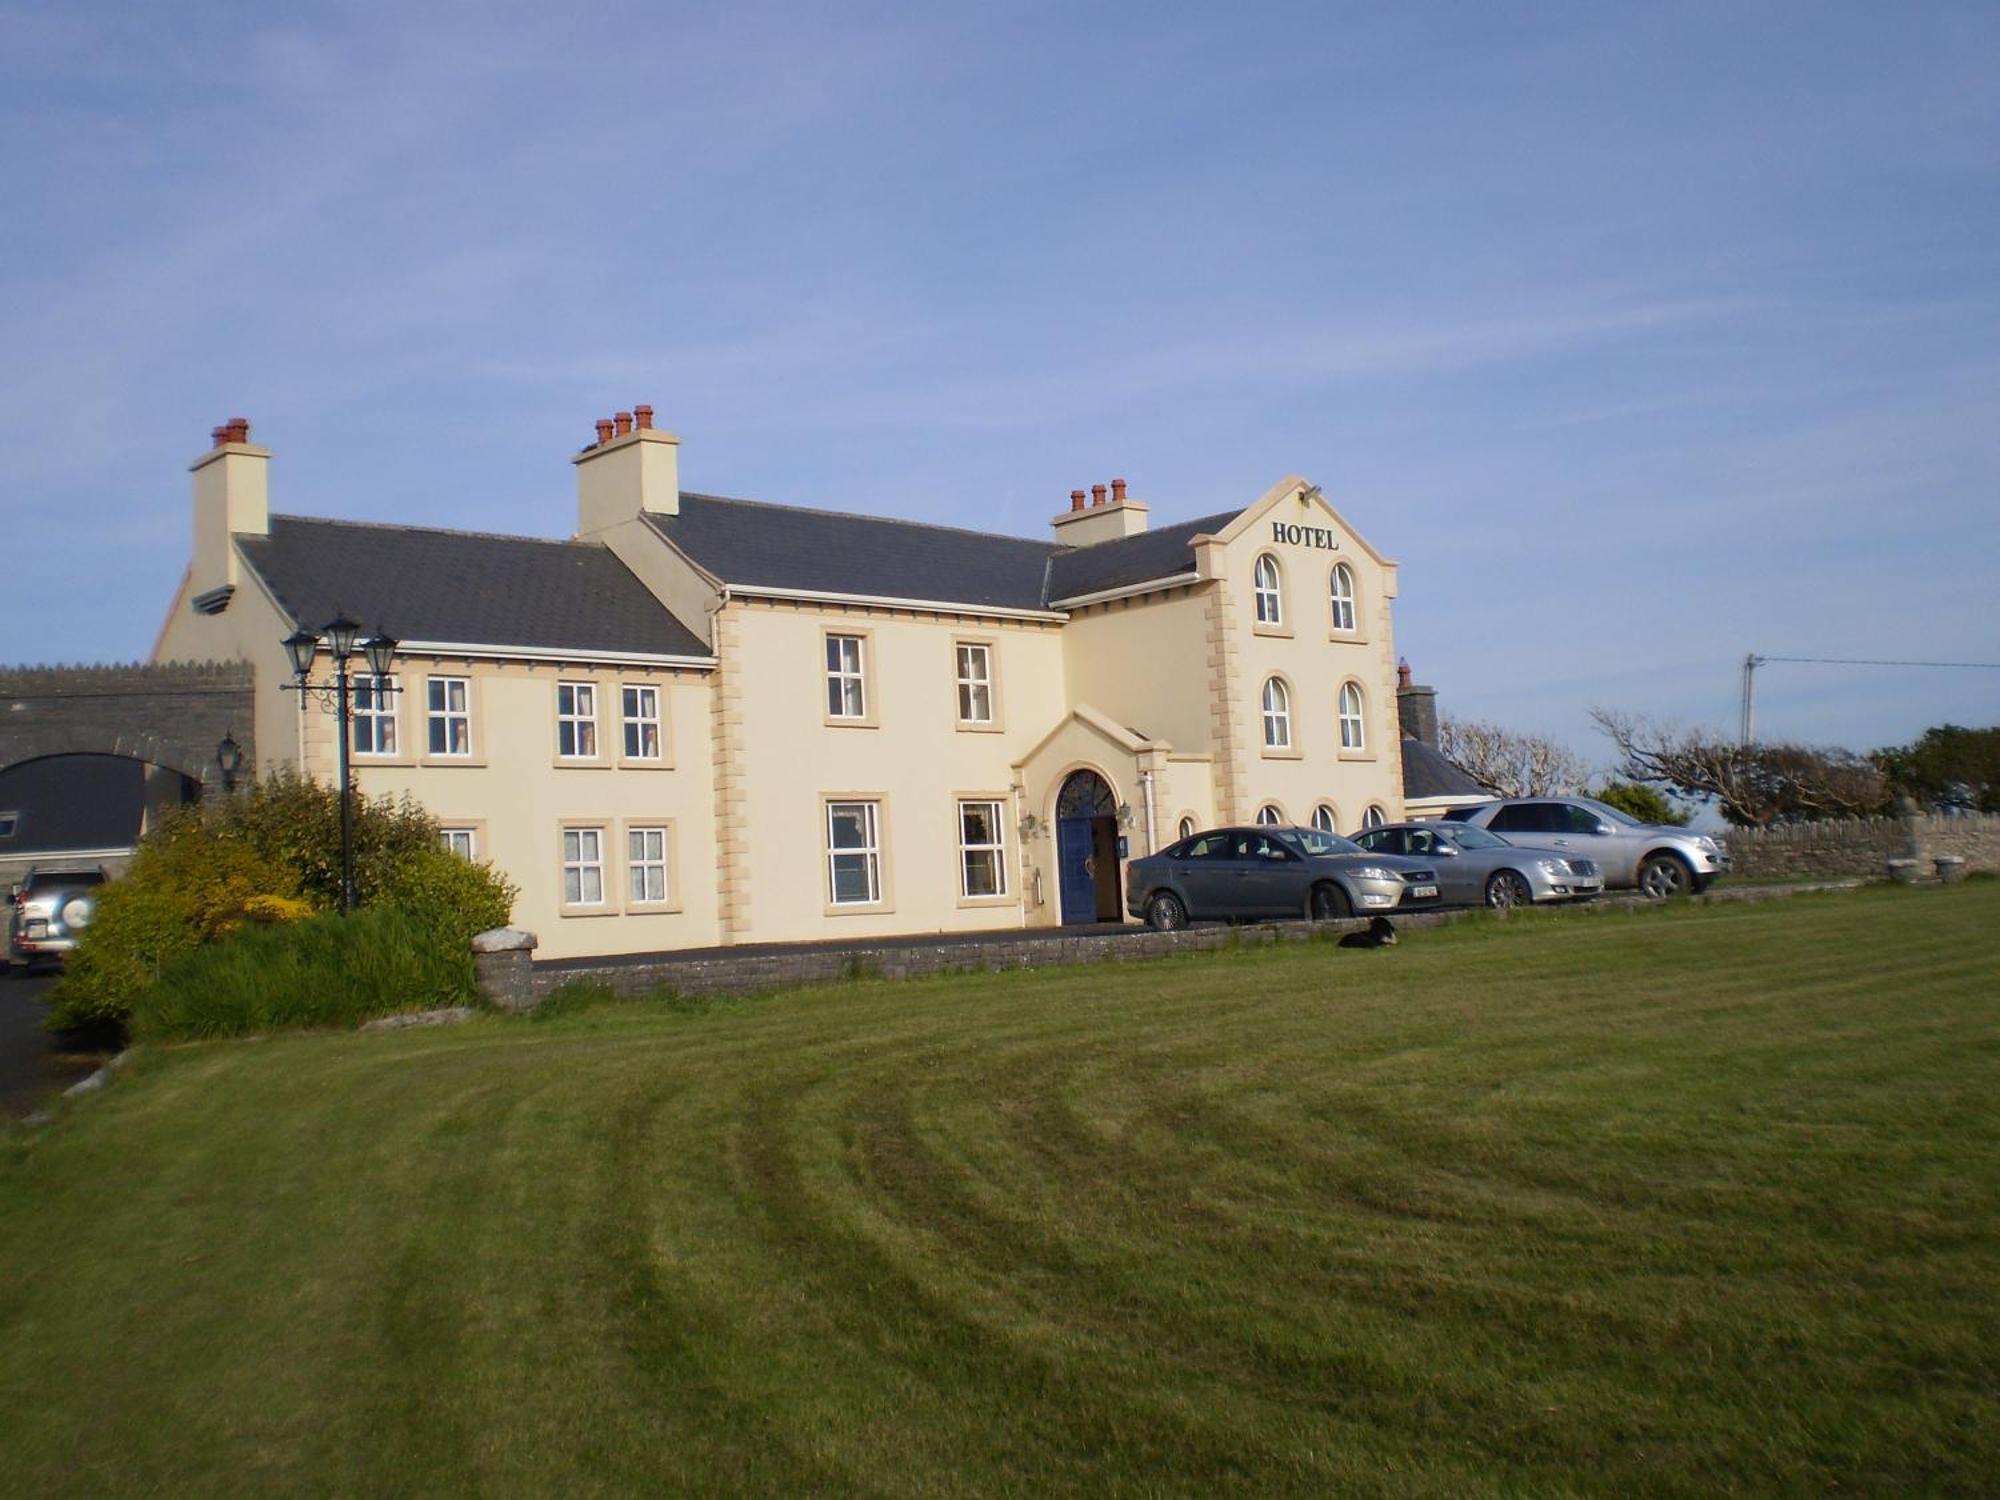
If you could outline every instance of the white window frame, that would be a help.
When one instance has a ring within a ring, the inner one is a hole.
[[[1344,562],[1337,562],[1330,571],[1329,582],[1332,628],[1335,633],[1352,634],[1356,632],[1356,590],[1353,570]]]
[[[464,676],[434,675],[426,678],[426,754],[436,758],[469,758],[472,753],[470,734],[470,679]],[[437,732],[442,727],[444,749],[436,748]],[[454,726],[457,730],[458,748],[452,748]],[[452,706],[453,687],[457,690],[457,707]]]
[[[1274,675],[1266,679],[1262,692],[1262,719],[1264,748],[1274,750],[1288,750],[1292,748],[1291,719],[1289,704],[1289,689],[1281,677]]]
[[[1325,833],[1338,835],[1336,809],[1329,803],[1322,802],[1316,805],[1311,815],[1311,827]]]
[[[1255,818],[1256,825],[1265,827],[1282,826],[1285,820],[1283,810],[1275,803],[1267,802],[1260,807]]]
[[[824,636],[825,703],[827,718],[837,721],[862,722],[868,718],[867,660],[867,641],[864,635],[829,631]],[[846,648],[852,646],[852,666],[848,664]],[[853,709],[849,709],[849,689],[853,694]]]
[[[563,905],[570,908],[598,908],[607,905],[604,875],[604,828],[597,826],[573,826],[562,829],[563,879]],[[588,894],[594,879],[595,896]]]
[[[1351,753],[1363,752],[1366,747],[1365,715],[1366,711],[1365,699],[1358,684],[1351,681],[1342,684],[1337,698],[1341,751]]]
[[[1386,812],[1379,804],[1370,804],[1365,810],[1363,818],[1363,829],[1367,830],[1384,826],[1388,821]]]
[[[825,805],[825,827],[828,886],[828,905],[834,907],[859,907],[880,905],[882,901],[881,804],[877,798],[827,799]],[[861,824],[865,842],[858,845],[836,843],[835,817],[842,809],[862,809]],[[842,859],[860,861],[867,893],[863,898],[843,898],[840,892],[839,870]]]
[[[1282,573],[1275,555],[1268,553],[1259,554],[1253,566],[1253,593],[1255,601],[1255,620],[1258,625],[1279,626],[1283,625]]]
[[[445,850],[469,861],[477,860],[477,831],[469,826],[458,826],[444,825],[439,828],[439,843]]]
[[[967,900],[1006,900],[1010,893],[1006,840],[1005,836],[1007,805],[1003,800],[991,798],[965,798],[957,801],[961,898]],[[992,836],[991,842],[972,842],[967,837],[966,817],[968,809],[988,809]],[[995,889],[976,892],[970,888],[974,858],[991,858]]]
[[[630,825],[626,830],[626,857],[629,901],[635,905],[664,905],[671,901],[672,893],[669,875],[671,832],[664,824]]]
[[[600,758],[597,707],[598,686],[595,682],[574,680],[557,682],[557,755],[562,760],[596,760]],[[570,744],[565,749],[566,736]]]
[[[655,762],[663,758],[664,732],[661,710],[661,695],[658,685],[626,683],[620,686],[621,740],[625,760]],[[646,748],[647,730],[651,732],[651,749]],[[650,713],[646,708],[650,700]]]
[[[1183,816],[1179,821],[1178,826],[1179,840],[1183,842],[1193,837],[1198,831],[1196,820],[1191,816]]]
[[[357,757],[384,759],[397,757],[400,738],[397,707],[398,692],[395,675],[379,676],[363,673],[351,677],[352,753]],[[363,745],[364,732],[370,742]]]
[[[993,648],[988,642],[961,641],[953,643],[956,677],[956,704],[959,723],[985,726],[993,724],[996,719],[993,674]],[[982,694],[984,699],[982,712],[980,701]],[[977,670],[970,669],[977,662]]]

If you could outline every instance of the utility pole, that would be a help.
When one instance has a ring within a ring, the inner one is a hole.
[[[1744,658],[1742,670],[1742,685],[1740,715],[1740,742],[1744,747],[1754,743],[1755,722],[1754,717],[1754,676],[1756,669],[1765,659],[1753,653],[1748,653]]]
[[[1771,662],[1857,666],[1967,670],[2000,670],[2000,663],[1988,662],[1941,661],[1834,658],[1817,658],[1794,656],[1765,656],[1752,652],[1743,658],[1739,733],[1741,745],[1748,746],[1754,743],[1755,727],[1754,704],[1754,676],[1757,668]]]

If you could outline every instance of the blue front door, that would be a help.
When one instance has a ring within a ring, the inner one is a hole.
[[[1093,847],[1093,820],[1089,818],[1060,818],[1057,830],[1060,902],[1063,924],[1091,923],[1097,920],[1096,882],[1089,863]]]

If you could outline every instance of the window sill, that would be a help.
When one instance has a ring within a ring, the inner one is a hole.
[[[622,914],[616,906],[605,904],[592,906],[572,906],[564,905],[559,907],[558,914],[561,919],[580,918],[616,917]]]
[[[1018,898],[1006,893],[988,896],[960,896],[955,905],[960,909],[993,909],[1012,908],[1019,905]]]
[[[826,904],[823,909],[823,915],[830,917],[886,915],[893,914],[895,909],[892,902],[880,901],[871,903],[854,903]]]
[[[1328,638],[1331,643],[1363,645],[1368,644],[1368,638],[1365,634],[1354,631],[1344,631],[1335,629],[1328,632]]]
[[[605,770],[614,769],[613,763],[601,757],[565,757],[557,756],[550,762],[555,769],[591,770]]]
[[[617,769],[639,771],[669,771],[674,769],[672,762],[657,758],[620,758],[617,763]]]
[[[623,910],[628,915],[671,915],[682,914],[685,908],[682,902],[672,900],[664,902],[628,902]]]
[[[879,719],[875,717],[857,718],[838,717],[826,714],[823,718],[824,727],[848,729],[876,729],[880,727]]]
[[[1350,751],[1341,749],[1336,758],[1342,762],[1352,762],[1363,763],[1377,761],[1379,757],[1375,752],[1363,750]]]
[[[956,721],[955,728],[960,733],[986,733],[996,734],[1004,732],[1004,726],[998,722]]]
[[[1253,634],[1261,636],[1284,638],[1294,638],[1295,632],[1291,626],[1280,623],[1253,622]]]
[[[424,767],[481,769],[487,768],[488,762],[484,757],[468,756],[424,755],[415,763]]]
[[[355,770],[374,768],[392,769],[397,768],[414,768],[419,763],[415,759],[400,755],[382,756],[350,752],[350,765]]]
[[[1305,759],[1302,748],[1277,748],[1265,746],[1260,748],[1260,757],[1264,759],[1297,761]]]

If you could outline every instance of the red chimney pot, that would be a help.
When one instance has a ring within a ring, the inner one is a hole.
[[[1116,504],[1124,504],[1126,500],[1127,481],[1122,478],[1117,478],[1112,481],[1112,501]]]
[[[622,411],[615,414],[615,429],[618,436],[628,435],[633,429],[633,414],[628,411]]]
[[[224,445],[227,439],[228,428],[224,425],[218,425],[212,429],[211,436],[213,445],[218,448]]]
[[[637,430],[651,430],[653,426],[653,408],[649,405],[642,404],[634,406],[633,413]]]
[[[594,424],[597,436],[597,445],[601,445],[610,441],[613,434],[614,424],[611,419],[600,419]]]
[[[1086,503],[1086,495],[1084,490],[1076,489],[1071,492],[1070,498],[1072,511],[1084,510]]]
[[[249,440],[249,419],[242,417],[230,417],[225,425],[225,441],[237,444],[247,444]]]
[[[1093,507],[1106,505],[1106,486],[1102,483],[1091,486],[1092,502]]]
[[[1406,658],[1399,660],[1397,671],[1398,688],[1409,688],[1412,683],[1412,670]]]

